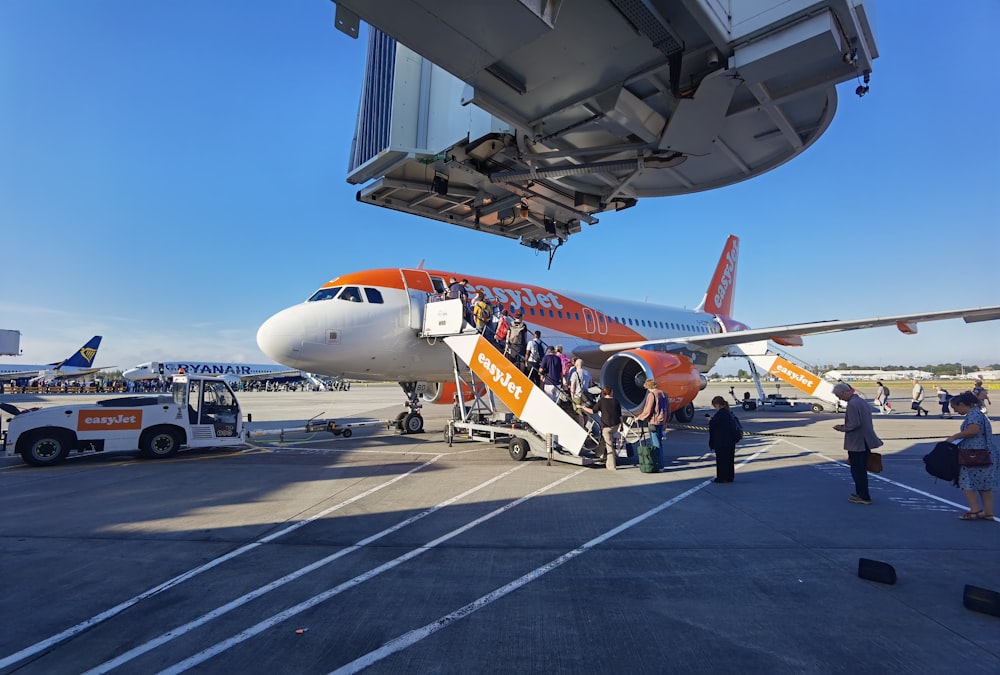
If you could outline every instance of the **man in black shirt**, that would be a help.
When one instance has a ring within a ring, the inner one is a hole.
[[[614,447],[614,439],[620,429],[622,418],[621,404],[613,398],[611,387],[604,387],[600,398],[593,410],[585,408],[586,412],[600,414],[602,427],[602,434],[606,455],[606,469],[616,470],[616,459]]]

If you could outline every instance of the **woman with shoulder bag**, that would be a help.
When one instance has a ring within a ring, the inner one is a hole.
[[[963,520],[995,520],[993,491],[997,484],[998,468],[1000,461],[1000,452],[993,437],[990,421],[980,409],[978,398],[970,392],[964,392],[950,399],[950,405],[957,414],[964,416],[960,431],[947,438],[948,442],[960,441],[958,444],[960,469],[958,483],[969,504],[969,511],[958,517]]]

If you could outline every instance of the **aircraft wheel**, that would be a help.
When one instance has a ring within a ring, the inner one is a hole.
[[[404,420],[410,412],[404,411],[397,415],[397,417],[395,420],[395,425],[398,430],[405,432],[404,425]]]
[[[22,460],[27,464],[33,466],[51,466],[59,463],[67,457],[69,452],[69,445],[72,441],[71,437],[63,431],[49,429],[44,429],[30,433],[19,445],[21,446],[20,453]]]
[[[815,403],[814,402],[811,406],[811,411],[815,413],[823,412],[824,410],[823,406],[819,404]]]
[[[526,439],[514,437],[510,440],[509,447],[509,455],[516,461],[522,461],[526,459],[530,451],[530,447]]]
[[[689,423],[694,419],[695,409],[692,403],[688,403],[686,406],[674,412],[673,416],[676,421],[683,424]]]
[[[140,439],[139,448],[142,454],[149,458],[164,458],[176,454],[180,448],[181,440],[177,431],[168,427],[158,427],[146,431]]]
[[[423,430],[423,424],[424,422],[422,416],[416,413],[407,413],[402,420],[402,430],[404,434],[408,434],[421,433]]]
[[[351,437],[353,433],[351,429],[343,429],[342,434],[345,439]]]

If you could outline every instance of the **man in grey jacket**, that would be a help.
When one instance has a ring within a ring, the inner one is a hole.
[[[834,426],[834,429],[845,433],[844,449],[848,451],[850,467],[856,490],[848,499],[853,503],[869,505],[872,503],[868,487],[867,464],[870,451],[884,445],[874,432],[870,405],[847,384],[839,383],[833,387],[833,394],[846,403],[845,423]]]

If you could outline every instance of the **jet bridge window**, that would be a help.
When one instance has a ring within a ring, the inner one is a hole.
[[[383,304],[383,298],[381,292],[377,289],[365,287],[364,292],[368,302],[374,304]]]
[[[337,287],[323,288],[317,291],[313,296],[309,298],[309,302],[332,299],[339,293],[342,287],[338,286]]]

